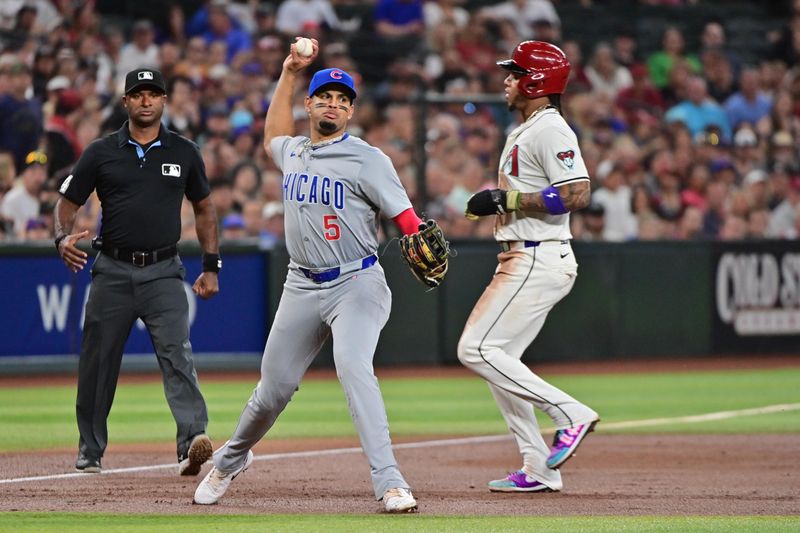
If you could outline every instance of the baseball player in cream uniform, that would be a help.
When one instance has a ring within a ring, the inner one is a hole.
[[[414,512],[418,505],[394,458],[385,408],[372,362],[381,329],[389,318],[392,296],[377,257],[377,219],[379,211],[390,217],[404,234],[417,233],[420,222],[387,155],[344,130],[353,114],[356,95],[354,79],[342,69],[331,68],[319,71],[312,77],[304,104],[311,126],[310,136],[294,135],[293,94],[300,74],[318,56],[318,44],[314,41],[312,55],[300,55],[293,43],[266,116],[264,148],[282,172],[286,242],[290,263],[283,294],[263,353],[260,381],[247,403],[231,438],[213,454],[214,467],[195,490],[194,503],[212,505],[222,497],[233,479],[250,466],[253,459],[252,447],[267,433],[293,396],[302,378],[327,338],[332,335],[334,361],[352,418],[370,466],[374,495],[390,513]]]
[[[466,216],[474,220],[480,216],[496,215],[495,236],[500,245],[499,263],[492,280],[478,301],[469,317],[458,346],[459,360],[486,380],[523,457],[523,468],[488,484],[493,492],[541,492],[562,490],[562,480],[559,468],[573,453],[588,432],[592,431],[599,418],[595,411],[539,377],[520,361],[522,354],[539,333],[550,310],[571,290],[577,276],[577,264],[570,245],[569,212],[589,205],[590,182],[575,135],[561,115],[558,107],[567,82],[570,66],[563,52],[553,44],[537,41],[526,41],[517,46],[510,59],[497,64],[510,71],[505,81],[508,107],[521,113],[522,123],[509,135],[500,160],[498,188],[477,193],[468,202]],[[543,410],[553,421],[557,430],[552,447],[545,443],[531,405]]]

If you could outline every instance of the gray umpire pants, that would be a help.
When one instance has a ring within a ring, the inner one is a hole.
[[[222,471],[232,471],[242,466],[250,449],[266,434],[291,399],[307,369],[329,335],[333,334],[333,354],[337,375],[344,391],[351,416],[370,466],[375,497],[380,500],[387,489],[400,487],[409,488],[398,467],[392,450],[388,422],[382,397],[372,362],[379,335],[389,316],[391,305],[391,293],[386,283],[383,270],[378,263],[370,267],[330,282],[316,284],[294,269],[290,269],[278,309],[268,337],[261,364],[261,378],[245,407],[233,435],[214,455],[214,465]]]
[[[116,260],[99,252],[92,267],[92,282],[86,307],[82,345],[80,354],[76,410],[80,439],[80,451],[91,457],[101,458],[108,443],[107,420],[114,398],[124,347],[136,318],[141,318],[148,329],[162,374],[165,395],[177,425],[177,452],[179,457],[185,456],[192,437],[206,431],[208,416],[204,399],[199,389],[198,379],[193,363],[188,324],[188,303],[183,285],[185,270],[178,256],[144,267]]]

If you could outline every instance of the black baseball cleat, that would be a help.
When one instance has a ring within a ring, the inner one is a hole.
[[[100,458],[96,458],[88,456],[81,452],[76,460],[75,467],[77,471],[85,473],[99,473],[102,471],[101,462]]]

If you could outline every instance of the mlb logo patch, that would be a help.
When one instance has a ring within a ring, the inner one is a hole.
[[[175,177],[181,177],[181,166],[177,164],[162,164],[162,175],[166,176]]]
[[[138,73],[138,80],[148,80],[152,81],[154,79],[154,75],[153,72],[149,71],[143,71]]]

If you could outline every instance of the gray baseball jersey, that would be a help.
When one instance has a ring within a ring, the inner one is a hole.
[[[300,267],[321,268],[347,264],[377,252],[377,219],[379,210],[391,219],[412,206],[389,158],[381,151],[358,138],[345,134],[339,141],[314,147],[305,136],[292,137],[284,136],[273,138],[271,145],[274,161],[283,173],[283,194],[286,244],[291,260]]]

